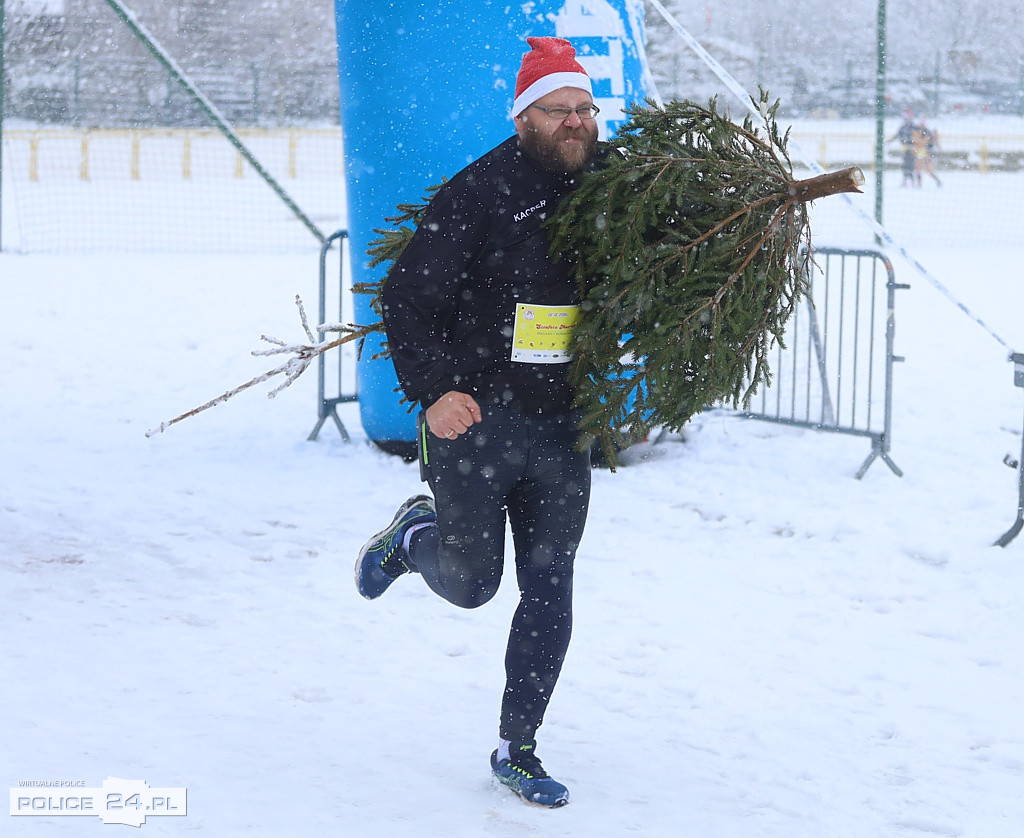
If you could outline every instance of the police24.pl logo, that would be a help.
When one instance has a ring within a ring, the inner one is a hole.
[[[15,816],[53,817],[58,816],[97,816],[104,824],[120,824],[139,827],[151,816],[185,816],[187,812],[187,796],[185,788],[150,788],[145,781],[121,779],[110,777],[104,781],[102,788],[81,788],[76,784],[48,784],[26,783],[10,790],[10,815]]]

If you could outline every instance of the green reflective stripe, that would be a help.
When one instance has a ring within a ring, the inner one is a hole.
[[[427,424],[425,420],[420,425],[421,443],[422,460],[424,465],[429,465],[429,456],[427,446]]]

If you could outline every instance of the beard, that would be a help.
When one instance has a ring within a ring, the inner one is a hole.
[[[596,125],[589,127],[585,124],[578,127],[562,125],[551,135],[545,136],[528,124],[526,129],[520,136],[520,147],[545,170],[560,174],[570,174],[584,169],[592,160],[596,153],[598,131]],[[579,140],[579,144],[567,145],[564,141],[571,138]]]

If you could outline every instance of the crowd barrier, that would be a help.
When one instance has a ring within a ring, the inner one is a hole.
[[[855,475],[860,479],[875,460],[881,458],[898,477],[903,474],[890,455],[892,431],[893,367],[904,359],[894,353],[896,291],[910,287],[896,282],[892,263],[881,250],[823,247],[812,250],[808,296],[800,303],[786,327],[785,346],[778,345],[770,362],[772,382],[759,390],[741,416],[819,430],[868,437],[872,450]]]

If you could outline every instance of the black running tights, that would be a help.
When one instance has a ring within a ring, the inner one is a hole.
[[[430,486],[435,498],[438,525],[417,532],[410,546],[410,557],[429,587],[449,602],[464,608],[476,608],[491,599],[498,589],[503,570],[506,515],[512,529],[520,600],[512,622],[506,654],[506,684],[502,702],[500,736],[513,741],[534,739],[562,666],[571,635],[573,562],[587,516],[591,480],[589,453],[575,450],[577,424],[569,416],[535,417],[505,407],[484,407],[482,421],[454,440],[442,440],[428,434],[426,455]]]

